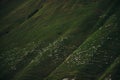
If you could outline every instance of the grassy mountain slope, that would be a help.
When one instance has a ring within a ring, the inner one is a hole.
[[[0,70],[0,80],[66,80],[70,79],[79,80],[108,80],[112,77],[112,80],[119,80],[120,71],[119,69],[120,65],[119,60],[120,62],[120,38],[119,34],[120,30],[120,15],[119,17],[120,11],[119,0],[113,0],[115,1],[109,0],[64,0],[60,1],[56,0],[11,0],[11,2],[8,0],[2,0],[0,4],[1,9],[0,14],[1,14],[0,25],[0,65],[1,63]]]

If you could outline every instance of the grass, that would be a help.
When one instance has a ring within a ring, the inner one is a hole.
[[[119,51],[119,43],[117,48],[113,48],[108,46],[116,46],[119,41],[119,36],[117,35],[119,32],[119,28],[115,26],[120,22],[116,20],[116,16],[118,16],[117,12],[119,8],[118,4],[114,3],[109,0],[104,1],[102,0],[95,1],[83,0],[71,0],[67,1],[67,0],[62,1],[50,0],[45,1],[41,0],[35,1],[31,0],[27,0],[23,2],[16,2],[16,5],[10,7],[11,9],[7,8],[3,8],[6,14],[3,17],[0,22],[0,53],[1,51],[0,58],[1,62],[0,71],[0,79],[3,80],[42,80],[46,79],[51,80],[60,80],[66,77],[75,78],[79,80],[79,78],[85,80],[92,80],[97,79],[101,76],[105,74],[105,70],[113,63],[109,59],[114,61],[119,52],[113,55],[114,51]],[[78,58],[80,54],[83,63],[85,61],[90,62],[95,64],[88,65],[90,64],[82,65],[76,64],[76,61],[72,61],[69,65],[67,63],[73,59],[73,60]],[[109,65],[101,62],[103,61],[98,62],[94,62],[97,58],[98,59],[104,58],[103,55],[111,57],[111,56],[115,57],[111,59],[109,57],[107,63],[108,61]],[[100,69],[96,67],[97,64],[102,64],[98,66],[105,66]],[[115,39],[110,40],[106,40],[110,36]],[[97,45],[99,50],[95,51]],[[102,72],[99,74],[95,74],[99,71]],[[13,5],[12,2],[10,4],[5,6]],[[78,55],[77,52],[83,52]],[[19,6],[16,9],[15,6]],[[118,36],[118,42],[116,40]],[[107,51],[105,52],[101,52],[99,51]],[[92,55],[94,56],[89,56],[89,54]],[[108,3],[111,4],[112,5],[108,5]],[[98,55],[97,53],[102,53]],[[114,43],[110,45],[110,43]],[[111,54],[107,53],[111,52]],[[100,45],[98,44],[103,43]],[[92,75],[89,74],[94,74]]]

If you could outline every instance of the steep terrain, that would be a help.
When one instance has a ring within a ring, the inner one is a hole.
[[[120,80],[120,50],[119,52],[120,46],[120,34],[119,36],[120,30],[120,0],[1,0],[0,3],[0,61],[0,80]]]

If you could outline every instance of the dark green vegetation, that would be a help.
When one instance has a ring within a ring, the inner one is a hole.
[[[0,80],[120,80],[120,34],[119,36],[120,30],[120,0],[1,0],[0,3],[0,61]]]

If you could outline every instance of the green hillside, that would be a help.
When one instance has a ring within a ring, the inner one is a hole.
[[[0,61],[0,80],[120,80],[120,22],[120,0],[1,0],[0,3]]]

